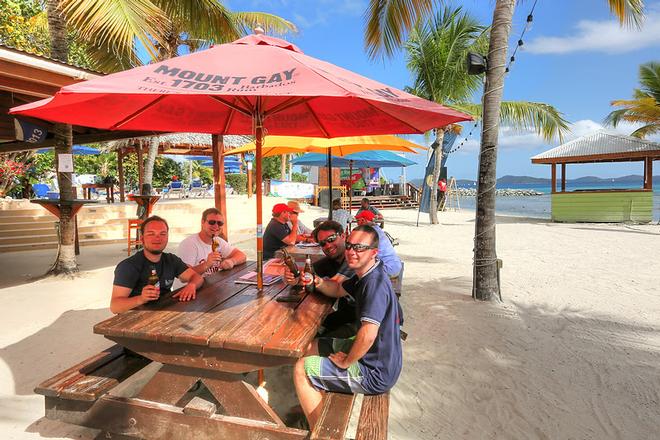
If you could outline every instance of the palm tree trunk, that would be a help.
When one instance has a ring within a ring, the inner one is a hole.
[[[436,138],[433,144],[435,147],[434,165],[433,172],[432,185],[430,191],[430,204],[429,208],[430,224],[439,224],[437,213],[438,207],[437,190],[441,167],[443,152],[444,128],[438,128],[435,130]]]
[[[141,190],[141,195],[150,195],[152,190],[153,172],[156,157],[158,153],[158,149],[160,141],[159,137],[155,136],[155,137],[150,138],[150,144],[146,161],[144,167],[144,177],[143,184]]]
[[[71,206],[60,205],[60,248],[57,261],[52,271],[57,274],[61,273],[70,274],[78,271],[75,253],[75,224],[71,214]],[[51,58],[67,63],[68,59],[68,48],[65,18],[59,9],[59,0],[47,0],[47,13],[51,47]],[[59,154],[72,154],[72,126],[65,124],[54,124],[56,168],[58,163],[57,159]],[[72,173],[62,173],[58,171],[57,176],[61,201],[69,201],[74,199]]]
[[[494,12],[489,47],[488,66],[483,104],[483,114],[476,208],[474,259],[473,298],[481,300],[490,300],[494,294],[499,294],[497,256],[496,251],[495,196],[497,150],[500,108],[503,91],[508,42],[516,0],[497,0]]]

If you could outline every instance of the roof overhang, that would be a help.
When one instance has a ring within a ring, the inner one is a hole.
[[[655,151],[632,152],[594,155],[578,156],[566,157],[530,159],[533,164],[548,164],[575,163],[573,164],[582,163],[615,162],[644,161],[648,156],[653,160],[660,160],[660,150]]]

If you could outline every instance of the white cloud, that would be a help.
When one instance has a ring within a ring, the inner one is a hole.
[[[533,130],[521,130],[506,126],[499,129],[498,142],[498,149],[509,151],[532,151],[537,152],[552,148],[560,144],[557,139],[551,142],[547,142]],[[588,119],[575,121],[569,125],[570,131],[564,136],[564,143],[580,137],[592,134],[600,130],[604,130],[613,133],[628,135],[638,128],[639,124],[622,123],[615,128],[603,126],[601,123]],[[473,154],[480,149],[480,131],[472,135],[456,153],[461,154]],[[656,142],[660,142],[660,134],[647,139]],[[456,146],[465,139],[465,136],[460,136],[457,140]]]
[[[616,53],[629,52],[651,47],[660,47],[660,7],[650,8],[641,30],[622,28],[616,19],[601,21],[583,20],[577,23],[575,34],[566,36],[556,37],[543,36],[536,38],[523,46],[527,52],[539,54],[563,54],[575,52],[593,52]]]

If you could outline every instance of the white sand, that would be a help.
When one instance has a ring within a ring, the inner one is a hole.
[[[660,297],[658,290],[660,226],[557,224],[518,218],[499,218],[498,251],[505,264],[502,270],[502,302],[477,303],[471,299],[473,212],[440,213],[441,225],[430,226],[425,215],[417,228],[415,211],[386,211],[386,230],[401,240],[397,250],[406,264],[402,303],[406,316],[405,330],[410,334],[404,345],[404,371],[392,394],[389,426],[391,439],[655,439],[660,433]],[[109,345],[103,338],[92,334],[92,325],[109,315],[107,304],[114,265],[124,256],[121,245],[82,248],[82,275],[74,280],[51,278],[26,284],[24,274],[46,270],[52,252],[23,252],[0,255],[0,317],[0,438],[94,438],[95,432],[43,419],[43,398],[31,393],[36,384]],[[313,208],[302,216],[309,225],[322,211]],[[253,259],[253,242],[242,244]]]

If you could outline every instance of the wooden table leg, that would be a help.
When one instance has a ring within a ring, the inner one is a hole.
[[[74,220],[75,240],[75,255],[79,255],[80,254],[80,250],[79,237],[78,230],[77,215],[78,214],[74,215]]]

